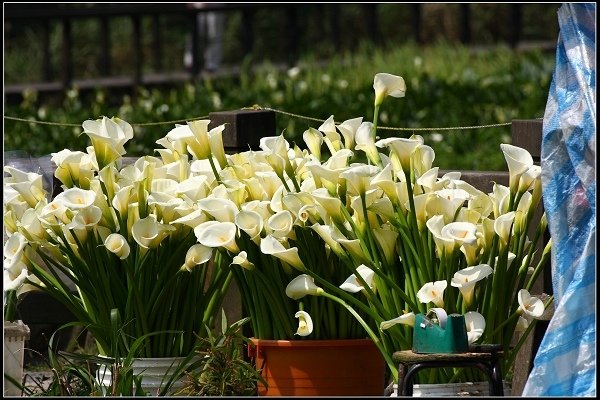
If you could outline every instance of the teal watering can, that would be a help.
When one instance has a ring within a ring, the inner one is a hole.
[[[415,320],[413,336],[413,352],[418,353],[463,353],[468,351],[468,341],[465,320],[463,315],[455,314],[448,315],[443,308],[431,308],[426,315],[418,314],[415,316]]]

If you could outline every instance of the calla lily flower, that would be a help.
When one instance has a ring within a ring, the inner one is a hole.
[[[308,148],[315,158],[319,161],[321,160],[321,148],[323,141],[323,135],[318,129],[310,128],[303,133],[303,138]]]
[[[294,235],[292,230],[294,222],[293,218],[292,213],[287,210],[283,210],[274,214],[266,221],[265,228],[266,232],[276,238],[283,239]]]
[[[323,289],[319,287],[314,283],[314,279],[310,276],[305,274],[301,274],[294,278],[286,287],[285,292],[287,296],[295,300],[299,300],[307,295],[319,296],[322,292],[323,294]]]
[[[477,231],[476,225],[466,222],[453,222],[444,226],[441,231],[441,235],[444,237],[455,241],[460,247],[463,243],[470,244],[474,243],[478,239],[475,235]]]
[[[360,291],[365,289],[361,282],[360,282],[356,276],[356,274],[352,274],[339,286],[341,289],[351,293],[356,293]],[[374,271],[363,264],[361,264],[356,271],[360,275],[371,290],[375,290],[374,281]]]
[[[130,247],[128,243],[125,238],[121,235],[117,233],[112,233],[106,238],[104,242],[105,246],[108,250],[116,255],[121,259],[125,259],[129,256],[130,252]]]
[[[401,324],[410,326],[414,327],[415,318],[415,314],[413,312],[409,312],[390,320],[384,321],[380,323],[380,329],[385,330],[397,324]]]
[[[479,312],[470,311],[464,314],[466,328],[467,330],[467,335],[468,343],[471,344],[475,342],[482,336],[486,326],[485,319]]]
[[[403,172],[409,171],[411,167],[411,158],[413,153],[417,148],[419,146],[423,145],[423,138],[417,134],[410,138],[401,138],[397,137],[382,139],[374,143],[379,147],[387,147],[397,156],[402,168]]]
[[[526,172],[529,168],[533,166],[533,159],[530,153],[524,149],[510,144],[502,143],[500,146],[508,166],[509,172],[509,184],[510,188],[516,190],[522,174]]]
[[[242,251],[233,257],[231,265],[239,265],[244,268],[251,271],[255,268],[255,266],[252,262],[248,260],[246,251]]]
[[[338,129],[344,138],[344,147],[347,149],[351,149],[354,147],[356,131],[357,131],[362,122],[362,117],[350,119],[343,122],[338,126]]]
[[[156,248],[170,233],[176,229],[175,227],[157,222],[156,217],[151,214],[147,217],[139,220],[134,223],[131,229],[131,232],[134,239],[140,246],[147,249],[152,248]]]
[[[519,305],[518,312],[532,318],[536,319],[542,316],[545,308],[543,301],[536,297],[531,295],[526,289],[522,289],[517,293],[517,298]]]
[[[510,239],[511,230],[515,219],[515,213],[516,212],[512,211],[505,214],[500,215],[494,222],[494,229],[495,233],[499,236],[501,245],[506,246]]]
[[[443,294],[447,286],[447,281],[443,280],[442,281],[430,282],[426,283],[417,293],[417,297],[420,302],[425,303],[433,302],[436,306],[442,308],[444,307]]]
[[[493,269],[487,264],[480,264],[480,265],[468,267],[455,273],[451,281],[451,286],[458,287],[466,305],[467,306],[471,305],[473,300],[474,291],[476,283],[493,273]]]
[[[269,235],[261,240],[260,244],[260,248],[263,254],[272,255],[276,257],[290,265],[295,268],[301,271],[305,270],[306,268],[303,263],[299,256],[298,252],[298,248],[294,247],[288,249],[284,245],[271,235]]]
[[[375,107],[381,104],[386,96],[398,97],[405,97],[406,87],[404,80],[401,76],[398,76],[387,73],[377,73],[374,78],[373,87],[375,91]]]
[[[235,217],[235,224],[243,231],[247,233],[251,240],[258,238],[262,231],[264,225],[263,218],[258,212],[242,210]]]
[[[209,120],[196,120],[194,121],[188,121],[187,124],[193,135],[195,139],[194,141],[189,141],[188,146],[188,150],[196,159],[201,160],[207,160],[211,155],[211,148],[209,143],[208,134],[208,126],[210,122]]]
[[[299,311],[295,313],[295,317],[299,319],[299,325],[297,330],[296,335],[303,336],[307,336],[311,334],[313,330],[313,322],[311,316],[307,312],[303,311]]]
[[[91,206],[94,202],[96,198],[96,193],[92,190],[85,190],[75,187],[66,190],[58,194],[53,201],[54,202],[62,205],[71,210],[75,210],[85,208]]]
[[[234,202],[228,199],[212,198],[206,198],[198,201],[197,204],[199,208],[203,210],[210,215],[216,220],[222,222],[235,222],[235,215],[239,212],[238,208]]]
[[[222,247],[234,253],[239,253],[240,251],[235,240],[237,232],[237,226],[232,222],[208,221],[194,228],[194,232],[198,240],[198,242],[208,247],[215,248]]]
[[[378,165],[381,163],[381,158],[375,142],[375,139],[372,134],[373,128],[374,128],[373,123],[369,122],[362,122],[356,132],[355,137],[355,149],[362,151],[366,154],[367,157],[373,164]]]
[[[213,248],[200,244],[195,244],[188,249],[185,260],[184,265],[181,267],[188,271],[191,271],[193,267],[203,264],[209,261],[212,256],[213,252]]]
[[[100,120],[85,120],[82,125],[85,134],[89,136],[92,143],[94,155],[98,165],[98,169],[100,170],[125,154],[124,144],[129,140],[133,138],[133,129],[130,124],[116,117],[110,119],[103,116]]]

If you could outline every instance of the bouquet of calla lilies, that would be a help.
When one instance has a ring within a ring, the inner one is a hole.
[[[93,145],[87,153],[61,152],[54,156],[65,191],[47,205],[41,197],[27,200],[21,188],[4,217],[13,236],[21,232],[30,248],[41,254],[50,266],[72,277],[79,293],[72,296],[73,308],[83,305],[78,316],[102,314],[102,319],[90,319],[90,325],[110,325],[106,311],[119,306],[123,325],[138,328],[131,336],[147,333],[146,326],[155,330],[188,328],[171,324],[187,317],[175,317],[158,298],[174,291],[187,297],[178,307],[189,312],[188,326],[195,327],[191,309],[198,306],[202,287],[215,288],[215,297],[206,303],[213,307],[231,275],[235,279],[254,332],[258,339],[333,339],[370,337],[381,351],[393,380],[397,380],[397,367],[391,358],[394,351],[411,349],[415,315],[434,307],[465,316],[469,343],[500,343],[505,351],[503,374],[508,374],[520,347],[548,304],[528,292],[549,261],[550,242],[539,251],[547,227],[545,217],[536,213],[541,197],[540,169],[527,151],[509,144],[501,144],[510,174],[509,187],[495,183],[492,193],[484,193],[461,179],[459,171],[440,175],[433,165],[435,154],[421,136],[378,138],[378,114],[385,97],[404,97],[406,88],[403,77],[382,73],[374,77],[375,103],[372,123],[360,117],[336,123],[332,117],[303,133],[304,145],[291,144],[281,135],[261,138],[259,150],[225,154],[221,138],[222,126],[208,131],[208,121],[194,121],[176,127],[160,140],[160,158],[145,156],[129,167],[117,167],[123,144],[133,136],[129,124],[115,118],[84,122],[84,131],[90,135]],[[54,276],[35,264],[29,267],[47,290],[63,293]],[[189,274],[204,272],[209,258],[214,261],[213,284],[193,280]],[[451,370],[428,374],[434,382],[462,379]],[[118,292],[117,301],[100,291]],[[511,342],[518,331],[523,332],[518,343]],[[104,282],[114,282],[114,289],[105,288]],[[183,279],[189,286],[179,289]]]
[[[211,253],[198,243],[191,226],[199,209],[197,203],[209,193],[216,179],[208,165],[197,165],[165,138],[159,141],[165,148],[157,150],[161,157],[147,156],[140,158],[132,165],[123,165],[124,146],[133,136],[133,128],[124,120],[104,118],[83,122],[83,132],[89,136],[92,144],[86,152],[66,150],[51,154],[56,167],[55,177],[61,182],[62,191],[51,200],[41,185],[41,175],[4,167],[11,176],[5,179],[4,226],[9,238],[4,247],[5,285],[8,272],[14,287],[21,281],[47,292],[63,303],[73,314],[79,323],[92,333],[101,355],[112,357],[124,356],[139,346],[138,357],[171,357],[188,356],[193,350],[198,337],[207,335],[205,326],[213,327],[232,275],[229,269],[213,268],[209,265]],[[208,137],[207,123],[189,122],[199,136]],[[13,278],[15,265],[21,266],[22,273]],[[223,126],[211,132],[219,136]]]
[[[339,338],[349,330],[372,338],[386,360],[392,377],[396,379],[397,367],[391,357],[394,351],[411,348],[415,313],[425,313],[433,307],[465,315],[469,343],[498,343],[504,346],[505,353],[503,375],[507,375],[522,344],[547,305],[528,292],[549,260],[550,242],[537,251],[547,227],[545,217],[535,216],[541,197],[540,167],[534,165],[531,155],[523,149],[507,144],[501,145],[510,173],[510,186],[494,185],[493,193],[484,193],[461,179],[458,171],[440,176],[433,164],[435,153],[420,136],[377,138],[378,110],[386,96],[403,97],[406,90],[403,78],[389,74],[377,74],[374,80],[375,98],[373,123],[357,118],[336,124],[331,116],[318,129],[310,128],[303,135],[305,146],[291,145],[281,136],[262,138],[259,151],[249,151],[227,157],[227,165],[217,173],[224,186],[208,196],[218,198],[210,219],[193,228],[201,244],[216,249],[223,259],[230,259],[247,309],[254,321],[255,334],[260,338]],[[428,375],[435,382],[462,379],[453,372],[440,370],[441,376]],[[290,328],[292,315],[298,319],[296,333]],[[516,332],[523,332],[518,344],[511,343]],[[349,318],[363,329],[353,328]],[[282,297],[282,286],[288,298]]]

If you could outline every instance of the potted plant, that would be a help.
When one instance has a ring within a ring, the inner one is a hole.
[[[133,138],[133,129],[125,120],[104,118],[83,122],[83,130],[92,140],[85,152],[66,149],[51,155],[56,167],[55,177],[60,181],[62,192],[50,200],[41,184],[41,175],[6,166],[5,192],[11,194],[5,202],[4,224],[13,247],[17,247],[24,278],[31,285],[50,294],[63,303],[75,316],[76,322],[88,330],[96,341],[100,356],[107,356],[107,364],[116,363],[135,349],[137,358],[168,359],[173,363],[188,360],[205,325],[212,326],[232,277],[231,271],[213,268],[194,235],[193,226],[198,210],[195,202],[204,197],[215,180],[210,171],[196,170],[192,162],[165,138],[158,141],[165,148],[157,150],[159,157],[145,156],[128,166],[123,161],[126,143]],[[16,255],[9,259],[5,250],[5,267]],[[198,130],[204,126],[196,123]]]
[[[391,356],[394,351],[411,349],[415,313],[425,314],[432,307],[442,308],[447,313],[464,314],[469,343],[500,343],[504,348],[503,377],[510,374],[515,358],[535,323],[552,299],[542,300],[528,293],[533,283],[548,263],[551,241],[537,251],[547,227],[545,216],[535,214],[541,199],[540,167],[534,165],[531,155],[525,150],[509,144],[500,145],[509,169],[509,187],[495,183],[493,193],[485,193],[461,180],[458,171],[438,176],[438,168],[433,166],[434,153],[421,136],[377,138],[377,121],[380,106],[386,96],[403,97],[405,88],[402,77],[378,73],[374,80],[375,98],[373,123],[363,122],[353,131],[348,129],[348,121],[338,125],[329,120],[317,130],[309,129],[304,136],[310,153],[294,153],[294,169],[285,170],[288,176],[303,177],[301,189],[293,195],[304,200],[302,206],[318,208],[320,221],[311,221],[310,229],[317,231],[329,248],[353,272],[341,286],[311,267],[302,270],[309,282],[304,294],[318,297],[323,296],[365,311],[377,324],[377,329],[367,330],[383,354],[395,381],[397,372]],[[466,371],[442,370],[419,376],[420,382],[474,381],[481,377]],[[280,253],[312,251],[314,244],[282,247]],[[325,162],[321,161],[322,142],[326,144],[332,156]],[[347,162],[361,152],[364,161]],[[516,332],[523,332],[517,344],[511,343]],[[337,157],[343,157],[345,163],[332,165]]]
[[[414,317],[434,307],[465,315],[469,342],[502,344],[504,350],[503,373],[507,377],[522,344],[552,298],[545,303],[529,293],[532,284],[547,265],[551,244],[547,243],[540,255],[536,250],[546,230],[545,218],[535,214],[541,198],[540,170],[526,150],[507,144],[502,144],[510,175],[509,187],[495,183],[493,193],[484,193],[461,179],[459,171],[438,176],[438,168],[433,166],[435,154],[420,136],[377,138],[379,108],[386,96],[403,97],[406,89],[403,78],[389,74],[377,74],[374,79],[375,100],[373,122],[364,122],[359,117],[336,125],[332,116],[317,129],[310,128],[304,133],[305,149],[290,145],[282,136],[262,138],[260,151],[250,151],[223,158],[218,173],[227,188],[210,194],[204,206],[212,218],[193,229],[200,243],[218,249],[224,260],[230,259],[256,335],[291,335],[290,314],[300,319],[296,335],[317,336],[325,331],[319,327],[331,304],[338,305],[349,313],[335,312],[341,319],[354,318],[381,352],[393,381],[397,380],[397,367],[391,358],[394,351],[411,349]],[[481,377],[464,371],[441,370],[419,378],[420,382],[474,381]],[[288,296],[298,303],[291,303],[281,294],[284,285]],[[523,332],[518,343],[511,344],[516,332]],[[310,303],[318,305],[307,312]],[[530,227],[536,234],[529,238]]]

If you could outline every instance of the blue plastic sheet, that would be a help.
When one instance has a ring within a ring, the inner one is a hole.
[[[544,115],[541,156],[543,200],[552,241],[552,282],[555,299],[555,311],[535,358],[534,365],[524,389],[523,396],[596,396],[596,255],[595,240],[596,218],[595,208],[596,192],[596,68],[595,63],[596,3],[564,3],[558,10],[560,33],[557,46],[556,65]]]

